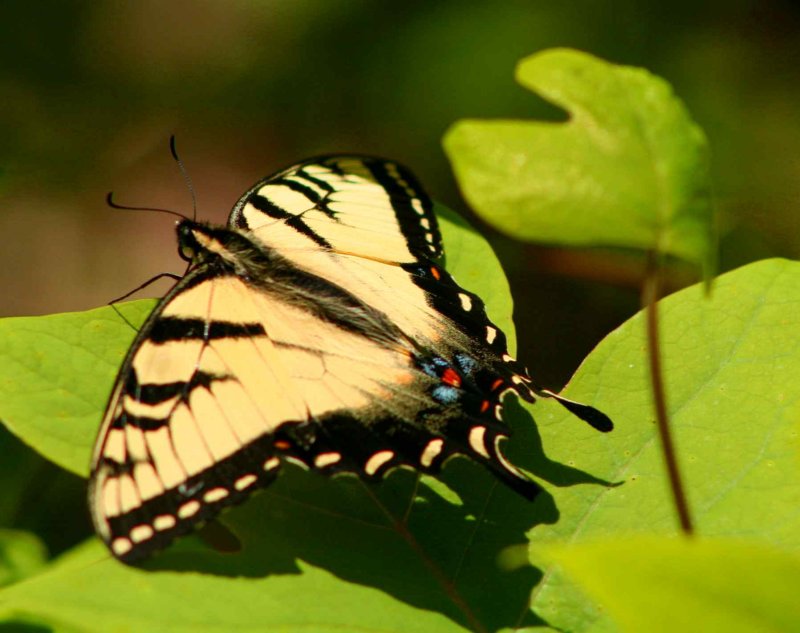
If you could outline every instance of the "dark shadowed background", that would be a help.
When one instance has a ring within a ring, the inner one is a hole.
[[[643,66],[669,80],[710,138],[720,219],[722,271],[767,256],[797,257],[800,247],[800,13],[791,2],[744,0],[666,3],[650,0],[560,2],[519,0],[503,2],[318,0],[81,2],[16,0],[0,4],[0,236],[0,317],[80,310],[106,304],[159,272],[183,270],[176,252],[172,218],[160,214],[113,211],[104,204],[105,193],[112,189],[120,203],[158,206],[192,212],[189,193],[167,149],[173,132],[197,193],[199,218],[222,223],[238,196],[260,177],[306,156],[352,150],[395,158],[413,168],[435,199],[466,213],[439,141],[449,124],[462,117],[543,117],[557,120],[565,115],[513,83],[514,64],[522,57],[553,45],[579,48],[615,62]],[[638,308],[639,261],[614,253],[520,245],[481,226],[495,247],[513,285],[521,356],[539,383],[559,389],[593,345]],[[167,286],[155,284],[145,296],[158,296]]]

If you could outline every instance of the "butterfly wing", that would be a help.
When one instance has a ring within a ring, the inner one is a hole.
[[[96,529],[116,556],[127,562],[142,558],[273,480],[284,458],[328,473],[355,472],[367,478],[379,478],[390,468],[404,463],[432,473],[453,453],[465,453],[487,464],[499,460],[494,437],[501,437],[504,429],[476,403],[475,413],[463,415],[460,406],[445,406],[436,389],[447,388],[447,365],[434,355],[412,360],[410,349],[388,339],[379,343],[353,328],[349,331],[292,301],[282,301],[273,294],[258,292],[240,277],[200,268],[182,280],[148,320],[123,367],[106,416],[92,466],[90,501]],[[529,494],[529,482],[510,465],[504,465],[502,473]]]
[[[389,447],[373,438],[368,423],[386,416],[370,407],[380,400],[394,401],[390,407],[399,417],[411,404],[396,392],[413,380],[404,353],[322,319],[297,304],[254,289],[237,275],[224,274],[214,268],[200,268],[182,280],[147,321],[122,369],[106,415],[92,466],[90,503],[97,531],[118,558],[135,560],[159,548],[228,505],[243,499],[253,488],[271,483],[284,457],[333,472],[359,469],[371,476],[384,471],[390,460],[374,454]]]
[[[439,263],[443,255],[442,241],[432,203],[411,172],[399,164],[377,158],[353,156],[330,156],[304,162],[256,184],[235,205],[228,224],[233,228],[250,232],[259,242],[291,259],[296,265],[343,288],[365,302],[382,310],[406,335],[443,354],[467,353],[499,375],[505,384],[532,402],[534,395],[526,369],[509,356],[505,334],[490,321],[480,297],[460,287]]]
[[[396,163],[377,158],[354,156],[329,156],[305,161],[258,182],[240,198],[233,209],[229,221],[229,227],[251,231],[264,243],[292,257],[291,253],[333,251],[341,255],[351,254],[384,262],[415,262],[421,257],[438,258],[443,253],[440,233],[430,199],[410,171]]]
[[[608,432],[614,427],[610,419],[598,410],[545,389],[534,388],[526,369],[508,354],[505,334],[488,319],[482,300],[460,286],[438,263],[443,254],[441,237],[430,199],[409,170],[397,163],[374,157],[335,155],[305,161],[255,184],[233,207],[228,226],[251,233],[261,243],[291,258],[296,264],[340,286],[374,306],[379,306],[406,334],[446,354],[458,352],[480,362],[491,391],[510,389],[531,403],[536,395],[554,399],[599,431]]]

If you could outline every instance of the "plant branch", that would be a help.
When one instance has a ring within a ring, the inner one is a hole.
[[[677,461],[676,453],[670,432],[662,370],[658,320],[658,305],[660,286],[660,264],[657,252],[652,250],[648,253],[645,277],[642,292],[642,302],[646,315],[647,343],[652,387],[657,424],[672,492],[682,531],[689,536],[693,534],[693,525]]]

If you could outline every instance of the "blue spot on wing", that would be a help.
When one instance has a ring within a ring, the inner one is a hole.
[[[434,400],[445,405],[455,404],[459,399],[459,390],[449,385],[439,385],[434,388],[431,393]]]
[[[439,378],[443,370],[448,368],[451,365],[444,359],[438,356],[425,359],[419,359],[418,364],[419,368],[427,375],[435,378]]]
[[[473,358],[465,354],[460,353],[456,354],[454,359],[456,364],[463,374],[467,375],[471,375],[477,367],[477,361]]]

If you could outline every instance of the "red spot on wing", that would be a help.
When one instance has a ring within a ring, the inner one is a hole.
[[[490,406],[490,402],[486,400],[482,401],[480,410],[482,414],[488,410]]]
[[[494,382],[491,387],[491,391],[493,391],[497,389],[502,385],[504,381],[499,378],[494,381]]]
[[[461,379],[457,372],[451,368],[444,369],[442,376],[442,382],[446,384],[457,388],[461,386]]]
[[[276,440],[274,443],[274,447],[280,450],[287,450],[291,448],[291,447],[290,443],[284,440]]]

